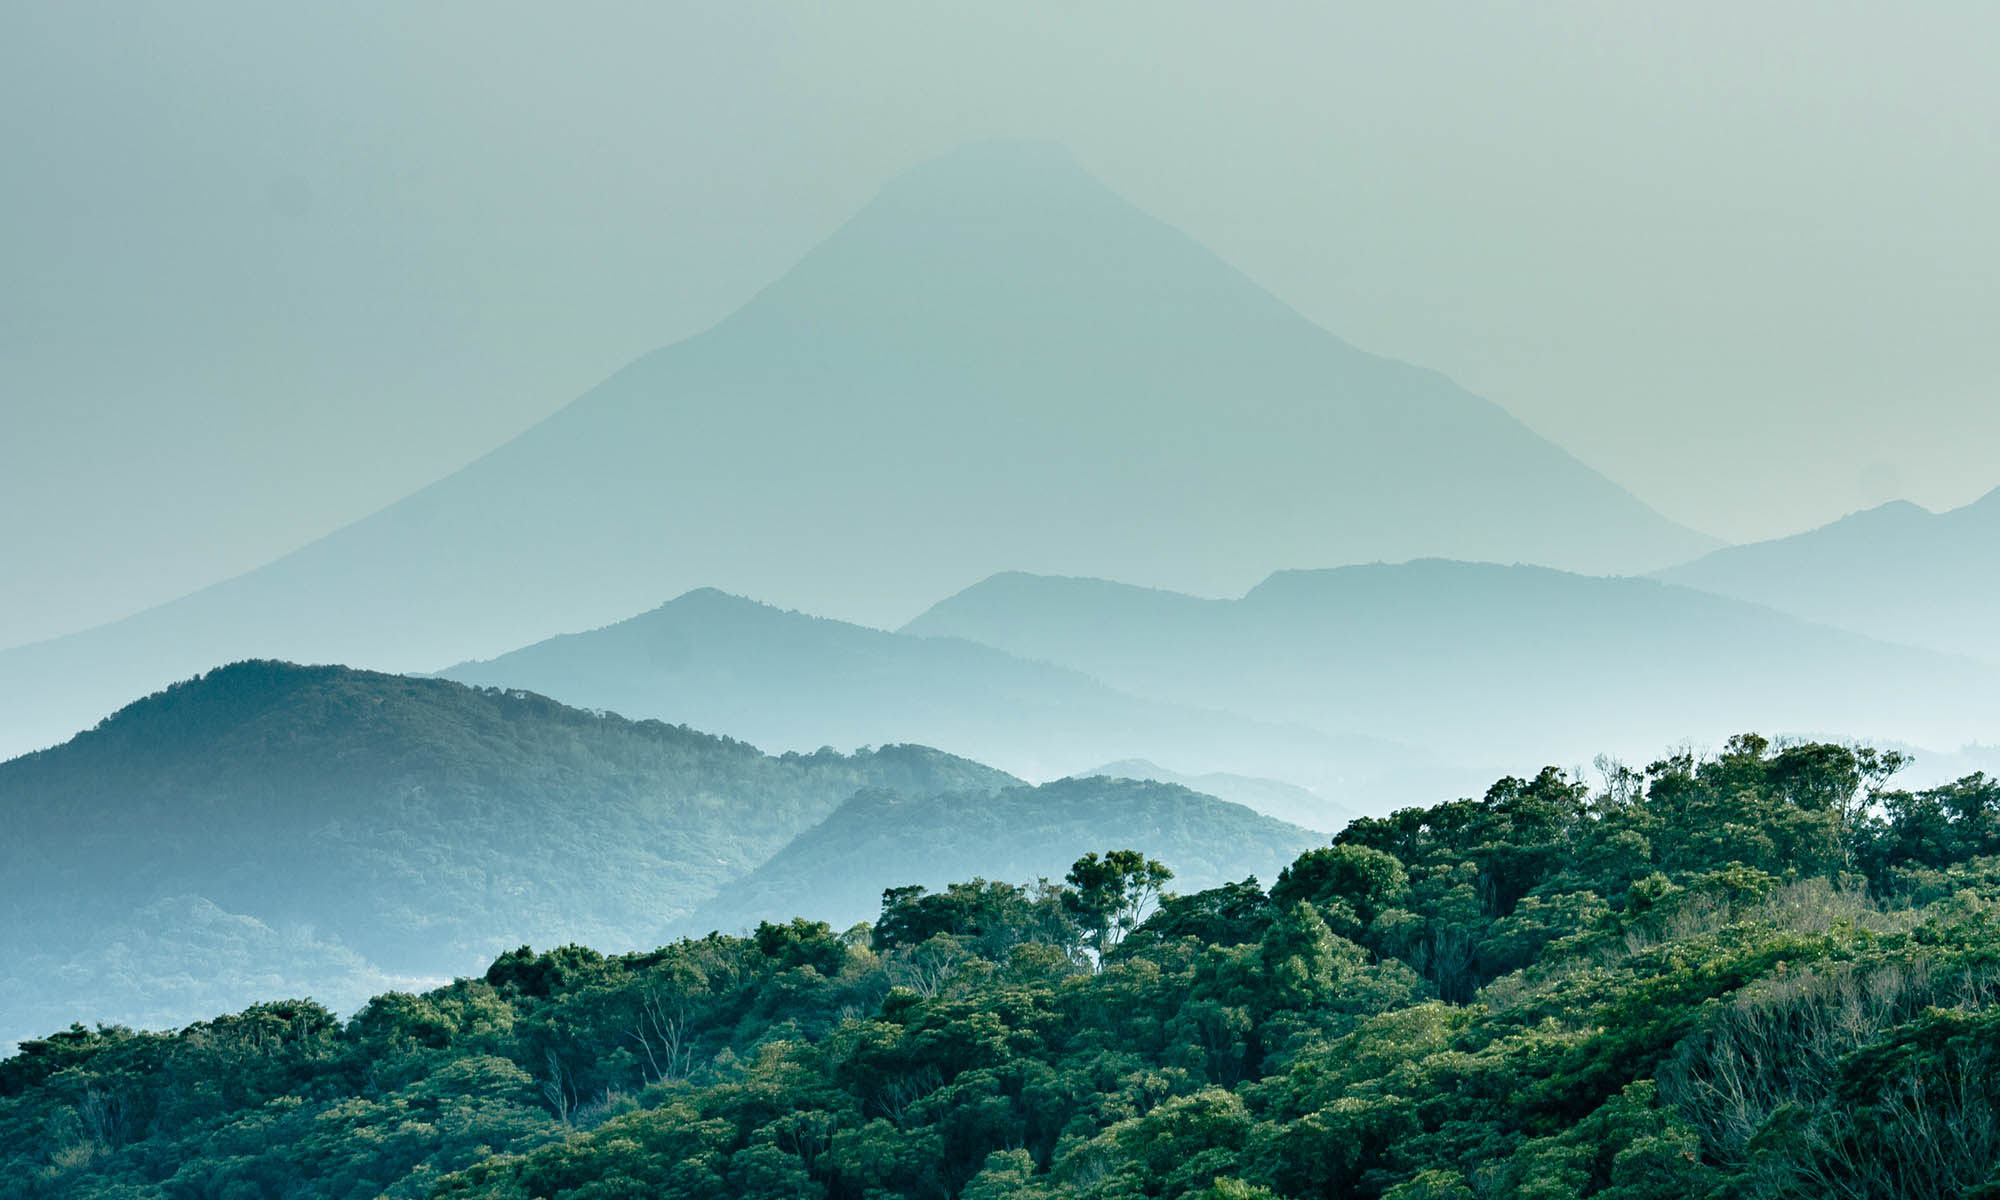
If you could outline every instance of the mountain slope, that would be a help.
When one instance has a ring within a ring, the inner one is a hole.
[[[1220,772],[1193,775],[1172,771],[1144,758],[1114,761],[1079,773],[1081,777],[1099,776],[1173,784],[1243,806],[1276,819],[1310,828],[1331,825],[1336,829],[1362,813],[1339,803],[1328,800],[1309,790],[1280,780]],[[1453,793],[1447,788],[1435,788],[1430,794],[1434,797]],[[1380,803],[1380,797],[1371,793],[1370,799]]]
[[[1322,835],[1175,785],[1097,777],[975,795],[908,796],[878,790],[859,793],[756,870],[728,886],[679,926],[685,933],[730,932],[803,914],[844,927],[879,914],[884,888],[916,884],[935,889],[974,877],[1029,884],[1040,878],[1060,880],[1073,862],[1087,852],[1130,848],[1162,861],[1177,873],[1172,888],[1184,894],[1254,875],[1267,884],[1300,853],[1327,840]]]
[[[1380,739],[1332,736],[1186,705],[1134,699],[1080,674],[958,639],[913,637],[795,613],[704,588],[605,629],[551,639],[485,662],[462,664],[440,674],[463,683],[530,690],[568,703],[718,730],[776,751],[916,741],[1037,779],[1057,778],[1116,755],[1165,757],[1200,770],[1264,771],[1309,781],[1332,794],[1397,786],[1402,777],[1429,782],[1420,754]],[[1338,811],[1322,801],[1310,819],[1330,827],[1339,821]],[[1397,793],[1411,802],[1433,796]]]
[[[63,746],[0,765],[0,902],[8,916],[0,947],[15,962],[69,950],[80,957],[34,978],[47,1004],[76,1018],[157,1020],[158,987],[149,968],[124,969],[120,956],[152,961],[163,933],[188,941],[187,974],[242,971],[232,1004],[255,998],[258,977],[310,978],[336,989],[365,973],[470,970],[505,946],[585,939],[612,947],[650,944],[669,921],[760,862],[862,787],[899,791],[984,790],[1017,782],[1008,775],[922,747],[894,746],[865,754],[770,757],[745,744],[673,726],[581,712],[533,695],[334,668],[252,661],[220,669],[135,703]],[[129,928],[130,954],[104,952],[103,930]],[[172,913],[207,915],[187,925]],[[166,919],[146,915],[167,901]],[[10,1003],[9,1023],[26,1015]]]
[[[1538,568],[1420,560],[1409,564],[1278,573],[1237,601],[1206,600],[1085,580],[1000,575],[943,602],[907,627],[909,632],[963,637],[1085,671],[1136,694],[1168,700],[1192,698],[1251,716],[1461,748],[1472,760],[1584,762],[1600,751],[1645,755],[1683,738],[1713,745],[1743,729],[1888,739],[1949,747],[1990,737],[2000,725],[2000,671],[1807,623],[1762,607],[1648,580],[1592,578]]]
[[[132,695],[218,662],[255,655],[416,670],[501,652],[561,630],[601,625],[692,587],[711,585],[830,615],[887,624],[998,568],[1093,574],[1209,592],[1234,592],[1281,565],[1449,555],[1607,570],[1646,570],[1706,551],[1714,542],[1672,524],[1499,409],[1430,371],[1363,353],[1301,317],[1194,242],[1114,196],[1055,147],[997,142],[971,147],[909,172],[752,302],[711,330],[640,359],[508,445],[399,503],[259,570],[105,628],[0,655],[0,753],[55,741]]]
[[[1774,607],[1812,620],[1876,637],[1943,652],[1965,654],[2000,666],[2000,488],[1974,503],[1938,514],[1906,502],[1896,502],[1854,514],[1823,527],[1786,538],[1722,549],[1686,564],[1655,573],[1657,579]]]

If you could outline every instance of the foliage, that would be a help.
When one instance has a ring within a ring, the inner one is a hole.
[[[270,1003],[169,1034],[78,1027],[31,1043],[0,1065],[0,1197],[447,1197],[477,1200],[637,1197],[1305,1198],[1989,1197],[2000,1173],[2000,860],[1990,856],[1990,785],[1979,778],[1914,796],[1888,790],[1884,764],[1852,749],[1742,738],[1711,759],[1680,753],[1591,789],[1555,770],[1501,781],[1483,796],[1363,822],[1291,863],[1267,893],[1252,879],[1147,903],[1163,872],[1130,851],[1087,855],[1061,884],[890,888],[874,924],[845,933],[801,919],[614,956],[571,946],[501,955],[484,975],[420,994],[388,992],[344,1024],[310,1001]]]

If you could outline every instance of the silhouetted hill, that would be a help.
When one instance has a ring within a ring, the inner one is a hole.
[[[1972,662],[1892,645],[1810,623],[1763,607],[1649,580],[1586,577],[1546,569],[1435,561],[1278,573],[1237,601],[1207,600],[1086,580],[1000,575],[945,601],[907,627],[909,632],[959,636],[1087,672],[1129,692],[1168,701],[1192,698],[1246,715],[1456,747],[1472,761],[1504,761],[1505,749],[1556,762],[1586,761],[1599,751],[1642,754],[1684,738],[1711,745],[1743,727],[1905,741],[1947,747],[1990,738],[2000,721],[2000,673]]]
[[[1264,723],[1196,706],[1135,699],[1078,673],[959,639],[912,637],[779,609],[703,588],[634,618],[587,633],[557,637],[486,662],[461,664],[440,674],[465,683],[527,689],[575,705],[683,723],[740,737],[772,751],[913,741],[942,748],[1038,780],[1071,774],[1113,756],[1166,757],[1206,770],[1282,772],[1324,787],[1331,793],[1392,790],[1402,800],[1430,795],[1403,790],[1403,778],[1431,782],[1421,754],[1378,738],[1344,737]],[[1338,823],[1322,805],[1319,824]]]
[[[1905,501],[1886,504],[1796,536],[1722,549],[1684,565],[1658,572],[1655,578],[1773,607],[1815,621],[1888,640],[2000,664],[2000,488],[1975,503],[1937,514]]]
[[[0,1041],[46,1022],[16,1025],[43,1008],[68,1019],[160,1019],[167,1010],[191,1017],[231,993],[236,1004],[264,993],[275,978],[364,995],[387,974],[471,970],[501,947],[584,939],[614,947],[651,944],[670,921],[752,868],[862,787],[906,791],[982,790],[1019,782],[1001,772],[918,746],[773,758],[746,744],[680,727],[578,711],[540,696],[330,667],[249,661],[213,671],[137,702],[63,746],[0,764],[0,901],[9,917],[0,942],[12,962],[35,961],[26,1010],[12,995]],[[186,947],[176,972],[192,978],[202,1007],[162,1006],[165,945]]]
[[[1270,817],[1309,828],[1336,829],[1363,813],[1320,795],[1313,790],[1280,780],[1220,772],[1192,775],[1173,771],[1145,759],[1127,759],[1109,763],[1078,773],[1080,777],[1099,776],[1173,784],[1244,806]],[[1433,794],[1447,794],[1449,789],[1440,789]]]
[[[684,932],[736,931],[802,914],[841,927],[876,917],[885,888],[916,884],[935,889],[972,877],[1019,883],[1060,878],[1085,853],[1122,848],[1137,849],[1175,870],[1174,891],[1191,892],[1254,875],[1268,883],[1300,853],[1327,840],[1323,835],[1175,785],[1095,776],[983,794],[952,794],[918,797],[877,790],[859,793],[748,876],[729,885],[679,926]]]
[[[1715,543],[1668,521],[1492,404],[1433,372],[1362,352],[1300,316],[1195,242],[1110,193],[1058,148],[992,142],[949,154],[902,177],[778,281],[712,330],[639,359],[558,413],[467,468],[263,568],[110,626],[0,655],[0,754],[55,742],[139,693],[222,661],[264,656],[413,670],[505,652],[558,631],[593,627],[703,584],[842,618],[892,624],[965,582],[1011,566],[1231,593],[1285,564],[1442,555],[1639,571],[1689,559]]]

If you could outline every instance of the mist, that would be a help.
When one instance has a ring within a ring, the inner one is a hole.
[[[1058,141],[1115,191],[1196,238],[1305,315],[1362,348],[1446,372],[1682,524],[1734,542],[1794,532],[1891,498],[1951,508],[1992,488],[1997,346],[2000,167],[1984,146],[2000,112],[1985,70],[2000,49],[2000,18],[1976,3],[1891,11],[1796,4],[1690,5],[1646,13],[1576,4],[1341,11],[1318,5],[1257,5],[1253,20],[1192,5],[755,7],[666,5],[352,7],[316,15],[262,5],[19,6],[0,17],[0,148],[13,168],[0,205],[0,398],[7,422],[0,455],[0,554],[36,569],[0,574],[0,646],[76,631],[248,570],[401,497],[502,443],[641,354],[704,329],[748,300],[907,168],[976,137],[1024,136]]]

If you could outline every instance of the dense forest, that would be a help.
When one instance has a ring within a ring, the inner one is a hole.
[[[0,1197],[417,1197],[596,1200],[631,1197],[1386,1197],[1409,1200],[1503,1197],[2000,1197],[2000,783],[1980,775],[1917,793],[1893,787],[1896,756],[1823,743],[1775,745],[1744,735],[1713,757],[1677,752],[1637,772],[1609,762],[1592,783],[1553,769],[1497,782],[1482,796],[1355,822],[1275,875],[1177,895],[1160,864],[1123,850],[1085,856],[1060,880],[890,889],[875,921],[844,930],[799,920],[612,957],[578,946],[508,952],[477,977],[419,995],[389,992],[346,1021],[310,1000],[279,1000],[167,1034],[80,1027],[29,1043],[0,1066]]]

